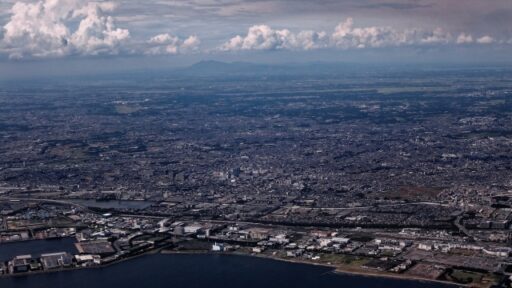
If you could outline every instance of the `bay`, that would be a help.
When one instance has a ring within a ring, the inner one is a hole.
[[[109,266],[98,268],[56,272],[15,277],[0,278],[0,288],[16,288],[20,287],[29,288],[65,287],[84,288],[111,288],[115,287],[132,288],[146,287],[153,288],[210,287],[229,288],[233,287],[256,288],[281,288],[285,287],[304,288],[316,287],[335,288],[353,287],[362,288],[442,288],[455,286],[440,283],[373,277],[333,273],[331,269],[326,267],[286,262],[246,256],[207,254],[158,254],[143,256]]]

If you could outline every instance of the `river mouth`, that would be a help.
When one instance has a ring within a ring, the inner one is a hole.
[[[328,267],[286,262],[247,256],[210,254],[154,254],[142,256],[112,265],[93,269],[72,270],[30,275],[19,277],[8,277],[0,279],[0,288],[12,288],[83,287],[109,288],[116,287],[131,288],[148,287],[155,288],[216,287],[229,288],[233,287],[262,288],[280,288],[284,287],[305,288],[315,287],[352,288],[419,288],[441,288],[454,286],[441,283],[370,277],[355,275],[333,273],[332,269]]]

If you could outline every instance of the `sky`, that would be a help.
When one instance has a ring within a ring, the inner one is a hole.
[[[512,63],[512,0],[274,0],[123,0],[101,1],[69,0],[0,0],[0,76],[48,73],[72,73],[174,67],[186,65],[202,60],[239,61],[272,63],[287,62],[330,61],[373,63],[442,63],[446,62],[469,63]]]

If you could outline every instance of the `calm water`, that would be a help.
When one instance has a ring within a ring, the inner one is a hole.
[[[111,200],[103,201],[89,200],[78,199],[70,201],[78,204],[90,207],[99,208],[110,209],[108,208],[117,209],[143,209],[151,206],[154,202],[146,201],[140,201],[118,200]]]
[[[130,288],[191,288],[196,287],[243,288],[284,288],[288,287],[299,288],[310,288],[325,287],[342,288],[346,287],[365,288],[430,288],[453,287],[446,285],[431,283],[334,274],[327,268],[301,264],[295,264],[251,257],[202,254],[194,255],[148,255],[107,267],[94,269],[67,271],[18,277],[0,278],[0,288],[49,288],[69,287],[78,288],[111,288],[115,287]]]
[[[10,260],[16,256],[21,255],[32,254],[32,256],[37,257],[41,255],[39,254],[58,252],[68,252],[72,254],[76,254],[77,252],[74,246],[76,240],[73,236],[72,238],[64,238],[48,240],[36,240],[19,242],[5,243],[0,243],[0,261],[6,261]]]

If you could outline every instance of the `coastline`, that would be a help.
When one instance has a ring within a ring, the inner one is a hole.
[[[419,282],[427,282],[438,283],[448,285],[455,287],[471,287],[468,285],[460,284],[448,281],[424,278],[415,276],[411,276],[400,274],[396,274],[381,272],[382,273],[359,269],[348,269],[335,265],[324,263],[318,263],[305,260],[294,259],[290,258],[290,259],[261,254],[238,252],[222,252],[200,251],[179,251],[167,250],[162,250],[159,254],[170,254],[168,255],[176,254],[193,255],[197,254],[214,255],[231,255],[247,257],[253,257],[290,263],[310,265],[319,266],[331,269],[331,272],[337,274],[361,276],[365,277],[382,278],[416,281]]]
[[[96,269],[107,268],[114,265],[137,258],[148,255],[157,254],[161,252],[161,248],[156,250],[152,250],[143,252],[142,253],[123,258],[108,262],[103,264],[83,267],[75,267],[63,268],[47,270],[40,270],[20,273],[10,274],[0,274],[0,278],[20,277],[24,277],[32,275],[45,274],[61,272],[73,271],[77,270]]]
[[[21,277],[26,277],[32,275],[73,271],[78,270],[107,268],[111,266],[135,259],[143,256],[160,254],[169,255],[175,254],[194,255],[200,254],[205,255],[216,255],[252,257],[284,262],[291,263],[318,266],[324,267],[330,269],[330,272],[337,274],[352,275],[377,278],[383,278],[424,282],[438,283],[448,285],[455,287],[471,287],[468,285],[460,284],[453,282],[406,275],[364,270],[365,269],[351,269],[337,265],[325,263],[312,262],[304,259],[292,258],[284,258],[266,254],[247,253],[239,251],[227,252],[215,252],[204,250],[186,250],[182,251],[174,250],[170,250],[165,247],[143,252],[142,253],[119,259],[106,263],[94,266],[80,267],[63,268],[48,270],[42,270],[27,272],[12,274],[1,274],[0,278]]]

